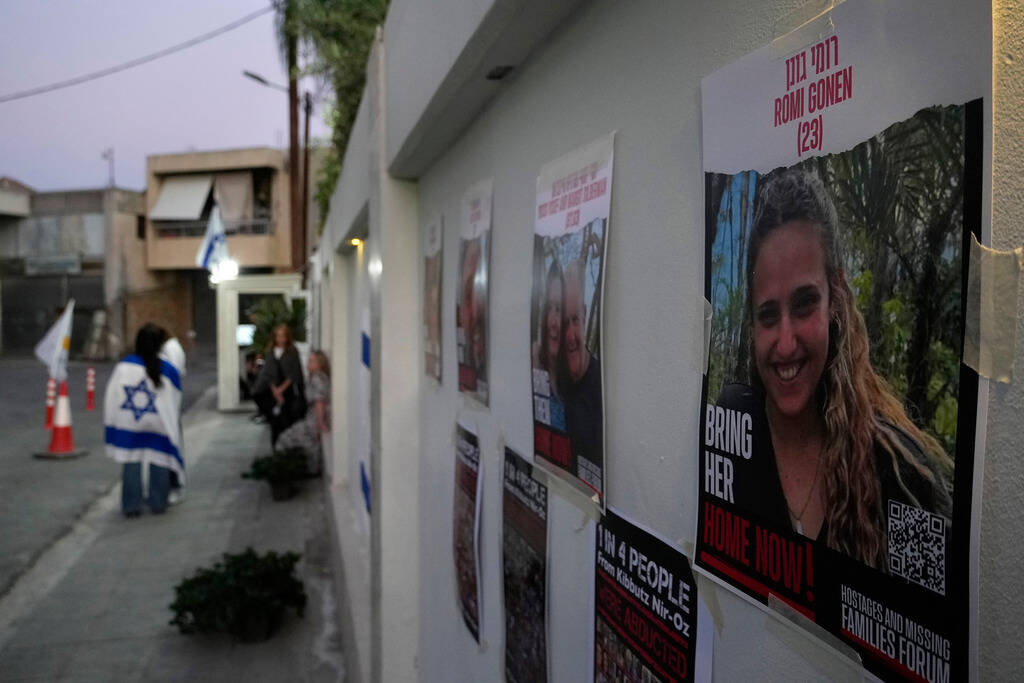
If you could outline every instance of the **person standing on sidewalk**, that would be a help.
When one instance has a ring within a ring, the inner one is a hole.
[[[178,370],[180,377],[183,381],[186,374],[186,357],[184,349],[177,338],[172,336],[162,346],[159,354],[160,358],[169,362]],[[168,504],[173,506],[181,501],[184,493],[182,480],[172,468],[170,473],[169,484]],[[183,431],[180,425],[181,412],[179,410],[179,429],[183,436]],[[183,452],[183,446],[178,449]]]
[[[143,501],[142,468],[148,466],[149,483],[147,504],[153,513],[166,511],[170,476],[172,471],[184,482],[184,472],[181,444],[180,410],[182,397],[180,372],[172,363],[160,357],[160,350],[169,337],[167,330],[148,322],[137,333],[134,352],[117,364],[107,383],[104,406],[105,441],[108,456],[122,464],[122,512],[129,517],[139,516]]]
[[[253,389],[253,394],[256,404],[271,426],[271,444],[275,445],[280,434],[295,422],[303,418],[306,413],[305,389],[300,356],[294,344],[292,332],[286,323],[274,327],[272,343],[267,350],[263,367]]]
[[[276,446],[279,451],[284,451],[294,448],[304,450],[307,460],[307,468],[310,474],[318,475],[321,470],[322,458],[321,435],[330,431],[330,366],[326,354],[320,350],[313,350],[309,356],[307,366],[309,373],[309,381],[306,388],[306,400],[308,407],[305,417],[292,425],[279,435]]]

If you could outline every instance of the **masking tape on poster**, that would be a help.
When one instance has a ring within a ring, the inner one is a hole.
[[[720,636],[724,627],[724,619],[718,598],[717,585],[700,572],[692,571],[695,580],[698,594],[711,618],[716,631]],[[680,538],[677,542],[689,560],[692,568],[695,555],[695,541]]]
[[[718,597],[718,588],[714,582],[701,573],[697,572],[693,572],[696,583],[698,596],[703,602],[707,610],[710,615],[717,634],[721,637],[724,627],[724,618],[721,606]]]
[[[569,501],[584,514],[580,524],[573,530],[579,532],[585,528],[587,518],[596,523],[600,521],[602,515],[601,508],[596,496],[588,497],[563,479],[555,472],[551,471],[546,463],[540,459],[536,459],[533,463],[533,475],[537,480],[546,485],[551,492],[556,492],[563,498]]]
[[[857,682],[865,680],[865,673],[861,658],[855,650],[819,625],[812,621],[772,594],[769,594],[768,605],[770,611],[774,613],[766,618],[765,629],[820,671],[827,674],[830,680]]]
[[[702,364],[700,370],[701,374],[707,374],[709,365],[710,343],[713,319],[713,306],[705,297],[704,302],[704,320]]]
[[[508,441],[506,437],[506,432],[504,424],[500,424],[498,430],[498,434],[495,454],[502,480],[504,483],[504,468],[506,449],[508,446]]]
[[[1017,313],[1017,297],[1020,271],[1024,262],[1024,247],[1006,251],[992,249],[981,244],[972,235],[967,289],[963,357],[963,362],[984,377],[1007,384],[1012,380],[1016,341]]]

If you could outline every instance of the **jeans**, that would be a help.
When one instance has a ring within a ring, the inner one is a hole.
[[[127,515],[134,515],[140,513],[143,501],[142,496],[142,475],[141,463],[123,463],[122,494],[122,512]],[[147,502],[150,509],[153,513],[163,513],[166,509],[171,470],[151,463],[149,467],[149,496]]]

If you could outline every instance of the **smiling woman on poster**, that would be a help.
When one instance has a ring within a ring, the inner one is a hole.
[[[758,513],[873,567],[887,569],[886,506],[891,499],[944,516],[948,530],[952,501],[937,466],[950,460],[936,441],[916,426],[870,363],[867,330],[842,266],[835,208],[817,176],[790,169],[769,179],[760,194],[747,249],[747,305],[750,323],[752,387],[730,383],[723,388],[717,405],[750,413],[754,419],[754,460],[766,469],[743,496]]]

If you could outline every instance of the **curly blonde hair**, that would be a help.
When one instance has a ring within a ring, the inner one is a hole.
[[[910,467],[935,486],[940,485],[933,470],[917,458],[905,441],[908,437],[937,465],[952,468],[951,460],[936,440],[914,424],[883,378],[871,366],[865,321],[855,304],[855,298],[843,272],[837,233],[837,214],[819,178],[803,171],[787,170],[769,179],[762,190],[748,247],[747,262],[748,315],[752,315],[752,291],[753,271],[762,241],[776,228],[793,221],[803,221],[816,226],[824,254],[826,276],[829,284],[830,318],[828,359],[816,393],[818,408],[824,424],[825,520],[828,546],[874,567],[887,567],[887,547],[879,477],[874,458],[878,447],[892,459],[892,468],[900,489],[910,502],[921,505],[901,477],[901,470]],[[750,372],[756,386],[764,391],[754,363]]]

